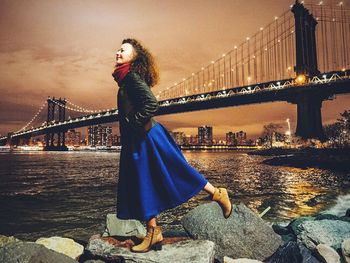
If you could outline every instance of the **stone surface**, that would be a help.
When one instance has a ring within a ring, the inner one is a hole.
[[[104,238],[106,236],[114,236],[127,237],[134,236],[139,238],[143,238],[146,234],[146,228],[142,225],[140,221],[136,220],[122,220],[117,218],[116,214],[107,214],[106,219],[106,229],[104,233],[103,234]]]
[[[350,208],[348,209],[347,210],[345,216],[348,217],[350,217]]]
[[[287,227],[294,235],[298,235],[300,233],[300,229],[299,226],[305,222],[308,221],[313,221],[314,219],[314,217],[308,216],[303,216],[305,217],[300,217],[293,220],[290,223]]]
[[[102,238],[100,239],[91,239],[86,249],[93,255],[102,257],[106,259],[129,263],[133,262],[144,263],[167,263],[171,262],[182,263],[212,263],[214,259],[215,250],[214,252],[215,245],[213,242],[206,240],[186,240],[164,245],[163,246],[161,251],[154,251],[152,250],[146,253],[132,253],[129,248],[123,247],[119,247],[115,244],[113,245],[110,240],[108,241]]]
[[[244,258],[234,259],[225,256],[224,259],[224,263],[263,263],[262,261],[251,259]]]
[[[281,236],[283,243],[287,243],[291,241],[297,241],[297,239],[295,235],[291,233],[287,235],[281,235]]]
[[[344,216],[343,216],[339,218],[339,220],[349,222],[350,224],[350,217]]]
[[[340,263],[340,257],[336,251],[334,249],[327,245],[323,244],[320,244],[316,246],[316,249],[317,253],[322,260],[327,263]]]
[[[275,233],[279,234],[280,235],[286,235],[290,234],[290,230],[286,227],[282,226],[278,224],[273,224],[272,227]]]
[[[297,237],[299,241],[303,243],[308,249],[314,250],[318,244],[325,244],[332,247],[337,250],[340,249],[342,241],[347,238],[350,238],[350,223],[344,221],[336,220],[329,220],[325,219],[325,220],[312,221],[308,221],[304,222],[298,226],[298,230],[299,234]]]
[[[320,214],[315,216],[315,220],[322,220],[326,219],[331,220],[339,220],[339,217],[335,215],[331,214]]]
[[[343,258],[346,263],[350,263],[350,238],[345,239],[342,243],[341,248]]]
[[[8,237],[3,235],[0,235],[0,247],[2,247],[10,243],[18,242],[21,241],[12,236]]]
[[[233,258],[247,258],[261,260],[270,257],[278,248],[282,242],[281,237],[275,233],[272,228],[263,221],[257,214],[253,212],[243,204],[237,205],[233,205],[233,211],[230,218],[224,219],[221,207],[215,202],[205,204],[201,205],[192,210],[182,218],[182,225],[192,238],[196,239],[209,240],[213,241],[216,245],[216,253],[215,258],[221,262],[223,261],[223,257],[226,256]]]
[[[43,245],[47,248],[66,255],[74,259],[76,259],[82,254],[84,250],[83,246],[77,243],[72,239],[55,236],[54,237],[46,238],[39,238],[35,243]]]
[[[42,245],[31,242],[13,242],[15,243],[10,243],[0,248],[0,262],[9,263],[53,263],[78,263],[75,260],[63,254],[54,251],[47,248]]]
[[[307,248],[302,245],[295,242],[288,242],[279,248],[266,262],[267,263],[320,263],[320,261],[315,258]]]
[[[303,245],[302,244],[298,244],[300,251],[301,254],[303,259],[302,263],[320,263],[320,261],[316,258],[314,256],[310,250]]]

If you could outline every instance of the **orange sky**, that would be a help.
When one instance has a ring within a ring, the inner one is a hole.
[[[116,98],[117,86],[111,75],[115,61],[115,53],[124,38],[133,37],[142,41],[157,58],[161,75],[161,83],[152,90],[155,94],[216,59],[252,34],[289,8],[294,1],[270,0],[191,0],[155,1],[151,0],[121,1],[62,0],[58,1],[36,0],[0,0],[0,95],[0,135],[20,129],[30,120],[49,96],[64,97],[78,105],[92,109],[104,109],[116,107]],[[261,104],[155,117],[171,131],[184,131],[188,134],[196,134],[198,125],[212,125],[214,136],[224,137],[226,132],[244,130],[250,138],[259,136],[264,124],[271,122],[282,123],[287,129],[286,118],[290,118],[293,130],[296,125],[296,106],[288,103]],[[323,123],[330,123],[339,117],[339,113],[349,109],[350,95],[342,95],[331,101],[323,102]],[[350,8],[350,0],[343,1],[346,8]]]

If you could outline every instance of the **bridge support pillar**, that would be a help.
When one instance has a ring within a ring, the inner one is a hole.
[[[293,14],[294,12],[295,22],[296,63],[295,70],[297,75],[303,74],[309,76],[311,76],[319,74],[318,66],[317,61],[316,44],[316,40],[315,33],[317,22],[316,20],[303,5],[297,0],[292,9]]]
[[[296,99],[297,109],[297,122],[296,135],[301,137],[304,139],[312,139],[310,138],[318,139],[324,142],[325,137],[322,125],[321,109],[323,98],[309,94],[301,95]]]
[[[45,142],[46,140],[46,145],[44,149],[46,151],[67,151],[68,149],[65,145],[65,131],[57,130],[59,131],[52,130],[46,133],[46,135]],[[57,104],[58,108],[58,122],[63,122],[65,119],[65,106],[66,102],[65,99],[55,99],[55,97],[47,99],[48,108],[47,123],[55,122],[55,107]],[[54,140],[55,142],[55,134],[57,134],[57,142],[55,146]]]

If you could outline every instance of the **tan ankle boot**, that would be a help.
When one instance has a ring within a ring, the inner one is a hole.
[[[146,237],[144,239],[141,244],[134,246],[131,249],[131,251],[136,252],[147,252],[151,249],[157,250],[161,250],[162,249],[162,245],[161,242],[163,239],[162,232],[161,234],[161,229],[158,225],[157,227],[151,227],[148,229]]]
[[[227,218],[230,216],[232,209],[232,205],[229,198],[227,191],[225,188],[215,188],[214,194],[212,198],[212,200],[218,202],[222,209],[223,209],[224,217]]]

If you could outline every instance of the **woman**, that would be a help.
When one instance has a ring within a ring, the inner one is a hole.
[[[112,75],[119,85],[118,98],[119,121],[122,147],[120,159],[119,177],[117,199],[117,217],[121,219],[135,219],[147,222],[147,234],[142,243],[131,248],[135,252],[146,252],[153,248],[157,250],[161,248],[162,235],[160,227],[156,224],[156,216],[161,212],[167,209],[173,208],[185,202],[203,189],[211,195],[213,200],[218,202],[223,210],[225,218],[230,216],[232,208],[226,189],[222,188],[215,188],[200,174],[188,164],[181,151],[167,129],[153,118],[159,107],[157,101],[150,88],[157,84],[159,76],[153,57],[147,49],[142,46],[136,39],[125,39],[116,55],[116,68]]]

